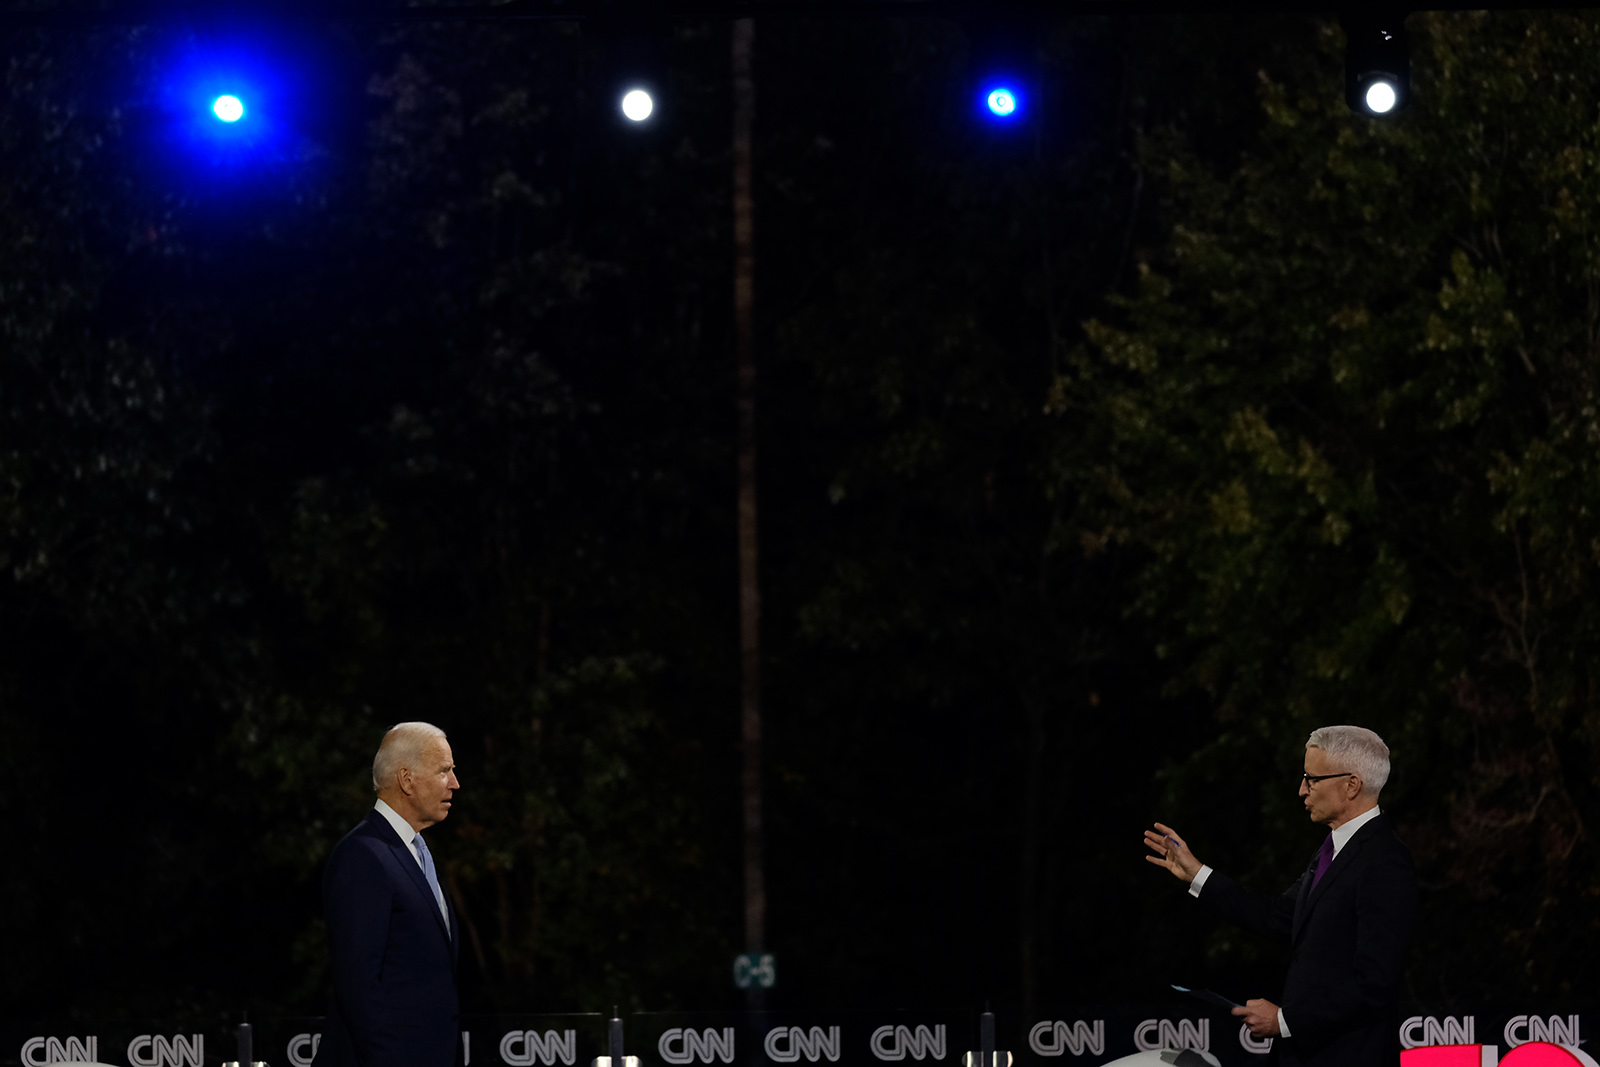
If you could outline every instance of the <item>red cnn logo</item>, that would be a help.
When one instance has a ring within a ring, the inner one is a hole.
[[[1488,1067],[1483,1058],[1483,1046],[1475,1044],[1419,1047],[1405,1050],[1401,1052],[1401,1067]],[[1542,1042],[1529,1042],[1513,1049],[1498,1060],[1499,1067],[1583,1067],[1583,1061],[1558,1045]]]

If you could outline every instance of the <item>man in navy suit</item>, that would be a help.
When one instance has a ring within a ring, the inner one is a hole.
[[[392,728],[384,737],[372,766],[377,799],[374,809],[333,848],[324,876],[324,906],[334,985],[333,1003],[315,1057],[315,1067],[451,1067],[458,1062],[459,1028],[456,970],[459,942],[457,919],[439,884],[433,860],[420,831],[447,818],[454,791],[460,788],[450,747],[442,730],[425,723],[403,723]]]
[[[1417,905],[1417,881],[1410,854],[1378,806],[1378,794],[1390,775],[1389,749],[1373,731],[1353,726],[1332,726],[1313,731],[1307,743],[1299,794],[1312,822],[1326,825],[1330,831],[1304,874],[1281,895],[1250,891],[1198,861],[1174,829],[1158,823],[1143,836],[1154,855],[1144,857],[1190,884],[1190,893],[1219,915],[1241,925],[1288,941],[1291,948],[1280,1004],[1257,998],[1234,1010],[1257,1038],[1275,1038],[1282,1064],[1312,1067],[1393,1067],[1399,1060],[1397,1000],[1405,952],[1412,933]]]

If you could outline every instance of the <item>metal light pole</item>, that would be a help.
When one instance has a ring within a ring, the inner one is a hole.
[[[738,533],[740,628],[742,771],[744,853],[744,926],[747,976],[764,951],[766,902],[762,856],[762,823],[760,653],[756,457],[756,404],[753,335],[754,276],[752,154],[754,103],[753,56],[754,24],[751,18],[736,19],[732,30],[733,116],[734,302],[737,355],[738,493]],[[762,1007],[763,985],[770,985],[770,964],[765,979],[747,983],[747,997],[751,1009]]]

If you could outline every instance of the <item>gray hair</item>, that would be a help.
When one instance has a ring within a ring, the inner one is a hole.
[[[1311,732],[1305,747],[1322,749],[1335,764],[1347,766],[1362,779],[1362,795],[1376,797],[1388,780],[1391,768],[1389,748],[1377,734],[1370,729],[1347,725],[1321,727]]]
[[[372,774],[374,790],[379,793],[387,786],[393,784],[402,768],[419,770],[424,751],[430,741],[446,739],[446,733],[439,728],[424,722],[405,722],[394,726],[385,734],[373,762]]]

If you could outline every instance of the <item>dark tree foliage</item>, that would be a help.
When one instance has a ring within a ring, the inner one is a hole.
[[[558,88],[580,78],[595,49],[572,26],[523,30],[456,26],[369,37],[327,30],[266,35],[269,55],[334,63],[337,86],[368,106],[255,144],[197,146],[164,125],[162,68],[208,45],[183,28],[13,41],[6,172],[11,284],[6,303],[7,724],[44,759],[19,823],[39,868],[18,877],[17,939],[75,942],[55,974],[16,976],[20,1012],[211,1008],[250,999],[263,1008],[319,1009],[325,984],[316,892],[322,857],[372,800],[366,771],[381,731],[394,720],[437,720],[453,734],[467,792],[437,851],[462,913],[478,1006],[575,1008],[637,997],[659,1006],[720,993],[726,936],[709,901],[727,898],[710,805],[727,754],[706,747],[727,721],[717,652],[726,632],[716,546],[725,521],[716,344],[704,341],[701,277],[673,259],[710,260],[693,233],[663,238],[662,199],[691,211],[717,194],[715,147],[702,159],[692,124],[631,156],[592,132],[601,105]],[[96,112],[71,74],[97,68],[132,99]],[[114,953],[86,988],[79,967],[103,946]],[[638,176],[626,200],[603,181],[619,170]],[[114,903],[133,884],[139,930]],[[683,35],[689,53],[711,40],[705,30]]]
[[[1086,450],[1077,425],[1062,428],[1063,482],[1086,492],[1085,546],[1135,545],[1142,558],[1131,608],[1152,621],[1173,687],[1214,701],[1222,733],[1176,767],[1168,806],[1207,829],[1202,842],[1265,880],[1293,877],[1314,844],[1290,795],[1295,758],[1308,728],[1349,720],[1377,728],[1397,751],[1397,774],[1386,799],[1419,860],[1425,889],[1422,931],[1411,970],[1411,995],[1440,1007],[1518,992],[1557,997],[1586,989],[1596,867],[1586,843],[1595,806],[1594,583],[1596,274],[1591,204],[1596,24],[1590,15],[1477,14],[1416,17],[1415,107],[1391,122],[1352,116],[1338,97],[1340,36],[1325,32],[1321,61],[1260,80],[1265,135],[1238,167],[1206,166],[1175,129],[1150,137],[1143,158],[1172,198],[1173,236],[1141,262],[1139,289],[1086,329],[1089,343],[1056,381],[1052,406],[1094,427]],[[1237,956],[1231,933],[1212,940],[1215,960]],[[1242,775],[1255,797],[1228,787]]]

